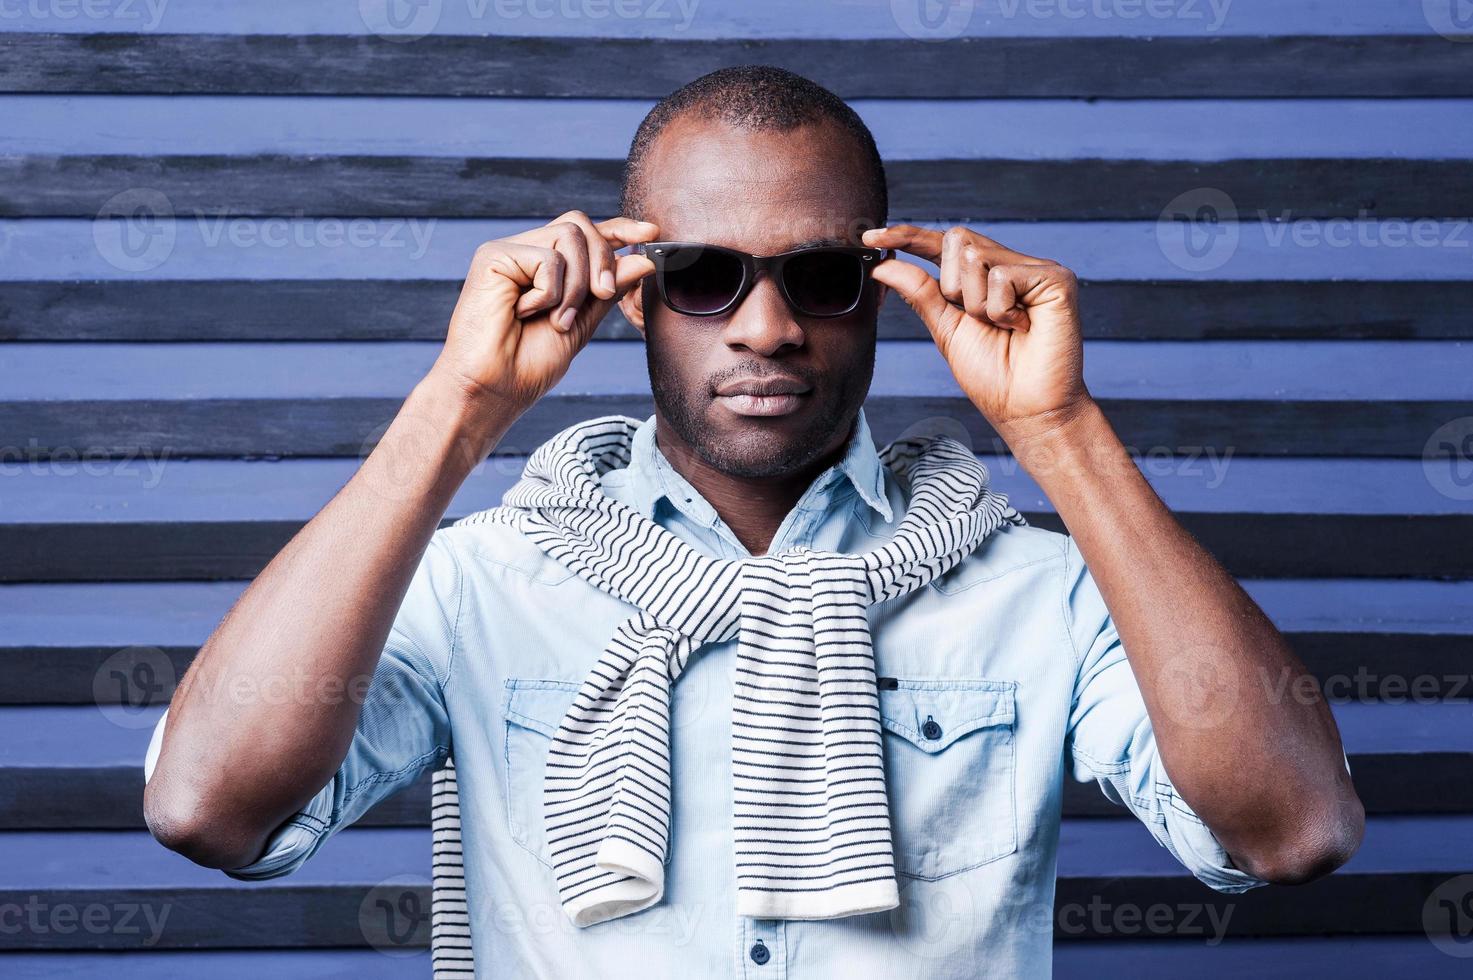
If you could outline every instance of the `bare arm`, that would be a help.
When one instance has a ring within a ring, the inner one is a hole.
[[[450,325],[445,348],[353,478],[281,551],[249,586],[202,648],[172,698],[161,751],[145,790],[145,815],[155,838],[199,863],[222,868],[242,867],[257,858],[271,832],[329,782],[349,750],[363,695],[417,566],[457,489],[521,414],[558,381],[615,300],[653,268],[642,256],[615,257],[614,248],[654,237],[654,226],[618,218],[595,225],[579,212],[572,212],[552,224],[479,248]],[[242,695],[267,690],[291,691],[286,698]]]
[[[866,245],[903,248],[942,266],[939,283],[918,267],[892,260],[877,268],[874,276],[897,290],[926,322],[960,384],[1055,505],[1099,586],[1144,699],[1160,753],[1175,787],[1242,869],[1264,880],[1295,883],[1325,874],[1349,859],[1363,834],[1364,812],[1344,765],[1340,735],[1319,689],[1276,628],[1226,571],[1180,526],[1138,470],[1084,383],[1075,277],[1056,263],[1016,253],[965,228],[939,232],[899,226],[867,233]]]

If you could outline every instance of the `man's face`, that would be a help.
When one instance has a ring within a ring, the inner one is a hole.
[[[871,281],[857,310],[839,318],[814,318],[795,313],[765,271],[736,309],[720,317],[690,317],[671,311],[659,301],[652,277],[623,303],[626,317],[643,327],[661,440],[676,439],[718,471],[741,477],[772,477],[798,473],[839,449],[846,442],[873,376],[877,311],[884,287]],[[647,158],[644,219],[658,224],[660,239],[721,245],[758,255],[771,255],[814,244],[858,244],[859,232],[880,222],[869,199],[854,139],[835,125],[821,124],[786,131],[743,132],[718,122],[682,116],[665,128]],[[798,389],[789,396],[757,400],[742,394],[775,388]]]

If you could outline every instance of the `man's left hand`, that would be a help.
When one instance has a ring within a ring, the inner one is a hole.
[[[866,246],[899,249],[939,265],[940,282],[917,265],[888,258],[873,269],[874,279],[896,290],[923,320],[965,394],[1009,444],[1059,425],[1091,402],[1082,374],[1083,357],[1076,276],[1057,262],[1019,253],[961,225],[943,233],[906,224],[866,231],[862,240]]]

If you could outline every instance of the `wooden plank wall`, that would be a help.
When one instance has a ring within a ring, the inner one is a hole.
[[[196,648],[244,584],[350,475],[435,351],[473,246],[573,207],[608,214],[630,134],[655,97],[716,66],[761,60],[798,69],[849,98],[873,128],[890,167],[894,219],[971,224],[1014,246],[1068,263],[1083,279],[1089,382],[1164,497],[1259,599],[1330,689],[1370,818],[1365,848],[1343,873],[1308,887],[1217,897],[1164,862],[1155,843],[1088,790],[1069,790],[1059,874],[1059,908],[1185,906],[1231,914],[1223,943],[1176,916],[1163,932],[1060,917],[1058,975],[1459,976],[1468,964],[1440,918],[1472,892],[1473,768],[1473,20],[1459,0],[1159,0],[956,0],[857,0],[506,4],[429,0],[385,21],[383,2],[34,1],[0,15],[0,913],[18,907],[168,910],[163,927],[0,927],[0,975],[428,976],[427,957],[382,956],[357,913],[372,888],[400,874],[428,880],[427,799],[423,785],[384,804],[290,879],[247,885],[195,867],[155,846],[141,825],[141,763],[150,727]],[[871,416],[882,438],[927,415],[964,418],[980,455],[1035,522],[1059,526],[1049,504],[965,404],[916,321],[899,305],[885,309]],[[451,517],[494,503],[540,438],[577,417],[649,408],[640,347],[616,313],[555,394],[526,418],[458,496]]]

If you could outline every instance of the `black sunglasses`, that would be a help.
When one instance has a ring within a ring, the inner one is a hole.
[[[729,248],[701,243],[673,242],[644,243],[636,248],[655,264],[655,283],[663,304],[682,315],[702,317],[719,316],[732,310],[749,294],[759,270],[768,270],[790,307],[803,316],[829,318],[853,313],[859,304],[871,269],[884,258],[884,249],[853,246],[814,246],[769,256],[756,256]]]

